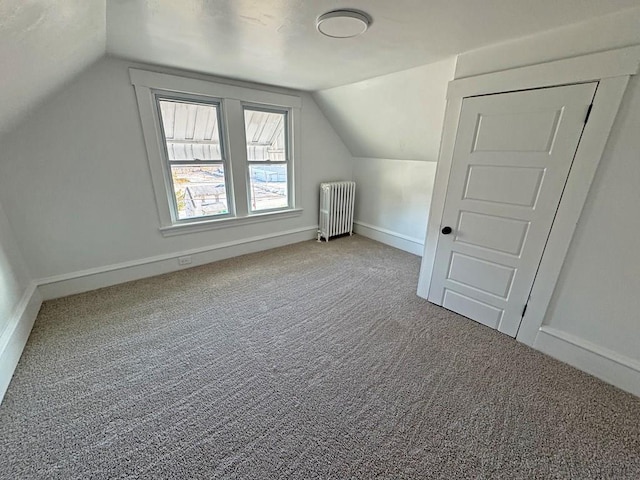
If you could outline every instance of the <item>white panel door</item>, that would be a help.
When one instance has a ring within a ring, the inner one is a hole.
[[[429,295],[430,301],[512,336],[517,334],[521,319],[585,123],[585,119],[598,83],[590,83],[467,98],[463,100],[437,250]]]

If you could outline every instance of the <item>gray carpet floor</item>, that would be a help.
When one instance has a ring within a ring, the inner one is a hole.
[[[425,479],[640,478],[640,400],[600,381],[526,347],[505,336],[416,297],[419,258],[355,235],[325,243],[307,242],[44,303],[0,412],[0,479],[210,478],[294,479]]]

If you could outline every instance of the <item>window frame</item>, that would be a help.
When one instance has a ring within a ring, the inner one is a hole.
[[[222,99],[211,97],[203,97],[195,95],[186,95],[174,92],[167,92],[160,90],[154,90],[153,92],[159,125],[159,130],[162,137],[162,152],[164,159],[163,166],[169,199],[172,224],[182,224],[217,219],[230,218],[235,216],[235,206],[233,192],[231,185],[231,171],[229,157],[227,150],[225,138],[226,125],[224,121],[223,106]],[[167,143],[160,105],[161,100],[174,101],[183,103],[213,106],[217,107],[218,132],[220,143],[221,160],[191,161],[170,161],[167,149]],[[171,169],[172,165],[194,166],[201,165],[215,165],[222,164],[224,170],[225,192],[228,210],[226,214],[204,215],[195,217],[180,219],[178,213],[177,198],[175,192],[175,186]]]
[[[301,162],[300,151],[302,98],[293,91],[227,80],[196,78],[129,68],[129,74],[136,96],[158,215],[159,230],[163,237],[296,217],[302,215],[300,170]],[[213,100],[220,102],[221,130],[221,141],[228,159],[228,171],[225,167],[225,181],[227,185],[229,214],[207,216],[178,220],[172,181],[167,177],[168,167],[166,146],[156,95],[166,98],[175,97],[180,100],[209,103]],[[288,208],[251,211],[250,206],[247,152],[244,116],[244,105],[279,111],[288,110],[288,196],[289,204]]]
[[[292,144],[291,140],[293,136],[291,130],[291,108],[273,107],[247,102],[242,102],[243,122],[245,129],[244,135],[246,140],[246,125],[245,114],[246,110],[270,113],[285,114],[285,127],[284,131],[285,137],[285,161],[272,161],[268,160],[254,161],[249,160],[247,155],[246,163],[247,199],[249,211],[249,215],[258,215],[262,213],[266,213],[292,209],[292,198],[293,194],[292,183],[293,174],[292,167],[291,154]],[[282,164],[286,165],[287,177],[287,206],[267,209],[251,210],[251,165],[280,165]]]

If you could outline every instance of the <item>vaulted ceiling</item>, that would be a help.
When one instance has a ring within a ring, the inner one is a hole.
[[[362,0],[121,0],[0,0],[0,101],[0,133],[8,130],[13,123],[41,100],[105,53],[144,62],[306,90],[319,90],[429,63],[469,50],[600,16],[640,5],[638,0]],[[333,9],[346,7],[364,10],[374,19],[371,28],[362,37],[346,40],[327,39],[315,31],[315,20],[319,15]]]
[[[36,104],[105,53],[106,43],[106,5],[104,0],[0,0],[0,133],[4,132]]]

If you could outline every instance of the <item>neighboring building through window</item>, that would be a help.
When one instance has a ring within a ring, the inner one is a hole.
[[[219,103],[196,103],[175,99],[158,97],[158,103],[169,171],[174,205],[178,220],[229,214],[229,198],[226,186],[225,167],[226,162],[221,143]]]
[[[298,147],[301,100],[298,96],[272,91],[139,70],[130,68],[130,77],[135,88],[159,215],[161,232],[166,235],[288,217],[300,214],[300,169],[295,165]]]
[[[285,208],[289,206],[288,179],[288,148],[287,135],[288,116],[286,111],[265,110],[252,107],[244,107],[244,113],[250,188],[250,211],[256,211]]]

